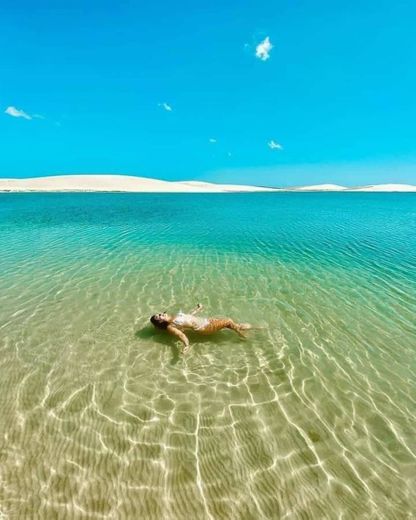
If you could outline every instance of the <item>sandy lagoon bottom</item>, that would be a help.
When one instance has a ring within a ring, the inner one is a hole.
[[[415,423],[416,313],[416,195],[410,194],[278,194],[216,195],[9,194],[0,196],[0,440],[0,518],[126,518],[185,519],[410,518],[415,509],[416,439]],[[192,337],[192,352],[182,360],[172,339],[149,328],[148,317],[153,311],[188,309],[198,302],[202,302],[210,315],[227,315],[265,327],[244,341],[227,332],[208,338]]]

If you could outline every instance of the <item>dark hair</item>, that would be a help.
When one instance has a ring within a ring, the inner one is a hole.
[[[151,322],[156,328],[164,330],[168,327],[169,323],[169,322],[160,318],[159,315],[152,315],[150,319]]]

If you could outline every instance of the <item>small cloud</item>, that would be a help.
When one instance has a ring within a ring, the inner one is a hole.
[[[163,103],[159,103],[158,106],[162,107],[165,110],[169,112],[171,112],[173,110],[171,106],[168,103],[164,102]]]
[[[267,36],[265,39],[256,46],[256,54],[255,52],[256,57],[263,61],[267,61],[270,57],[270,51],[272,50],[273,46],[270,41],[270,38]]]
[[[217,143],[217,139],[213,138],[211,138],[210,137],[209,142],[213,144]]]
[[[20,118],[20,117],[29,120],[33,119],[32,118],[32,116],[31,116],[22,110],[17,108],[13,106],[10,106],[6,108],[5,113],[13,117]]]
[[[273,150],[277,149],[278,150],[283,150],[283,146],[282,145],[278,143],[273,140],[270,140],[267,144],[270,149]]]
[[[45,118],[45,117],[39,114],[33,114],[32,117],[38,119],[44,120]]]

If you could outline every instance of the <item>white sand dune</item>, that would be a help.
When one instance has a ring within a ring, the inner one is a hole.
[[[225,185],[194,181],[172,182],[142,177],[119,175],[65,175],[56,176],[20,179],[0,179],[0,191],[15,192],[25,192],[29,191],[44,192],[111,192],[115,191],[124,192],[178,192],[203,193],[210,192],[214,193],[237,192],[275,191],[271,188],[241,185]]]
[[[400,184],[381,184],[379,185],[371,185],[362,187],[352,188],[348,191],[367,192],[416,192],[416,185]]]
[[[301,192],[324,192],[337,191],[360,192],[416,192],[416,186],[404,184],[387,184],[350,188],[333,184],[325,184],[287,188],[271,188],[245,185],[219,184],[201,181],[185,181],[173,182],[149,178],[123,175],[89,175],[68,175],[19,179],[0,179],[0,192],[138,192],[207,193],[256,192],[292,191]]]
[[[358,187],[347,187],[339,185],[331,184],[322,184],[318,185],[302,186],[298,187],[288,188],[287,191],[312,192],[340,191],[351,192],[416,192],[416,186],[412,185],[402,184],[387,184],[373,185]]]

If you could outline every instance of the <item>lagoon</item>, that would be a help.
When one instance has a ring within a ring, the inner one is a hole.
[[[170,519],[265,518],[410,518],[416,507],[414,480],[416,472],[416,194],[350,193],[153,194],[20,194],[0,194],[0,420],[1,458],[0,514],[8,518],[141,518]],[[211,337],[191,337],[191,353],[182,358],[173,339],[153,330],[147,319],[153,312],[187,310],[202,302],[208,315],[225,315],[263,327],[244,341],[227,331]]]

